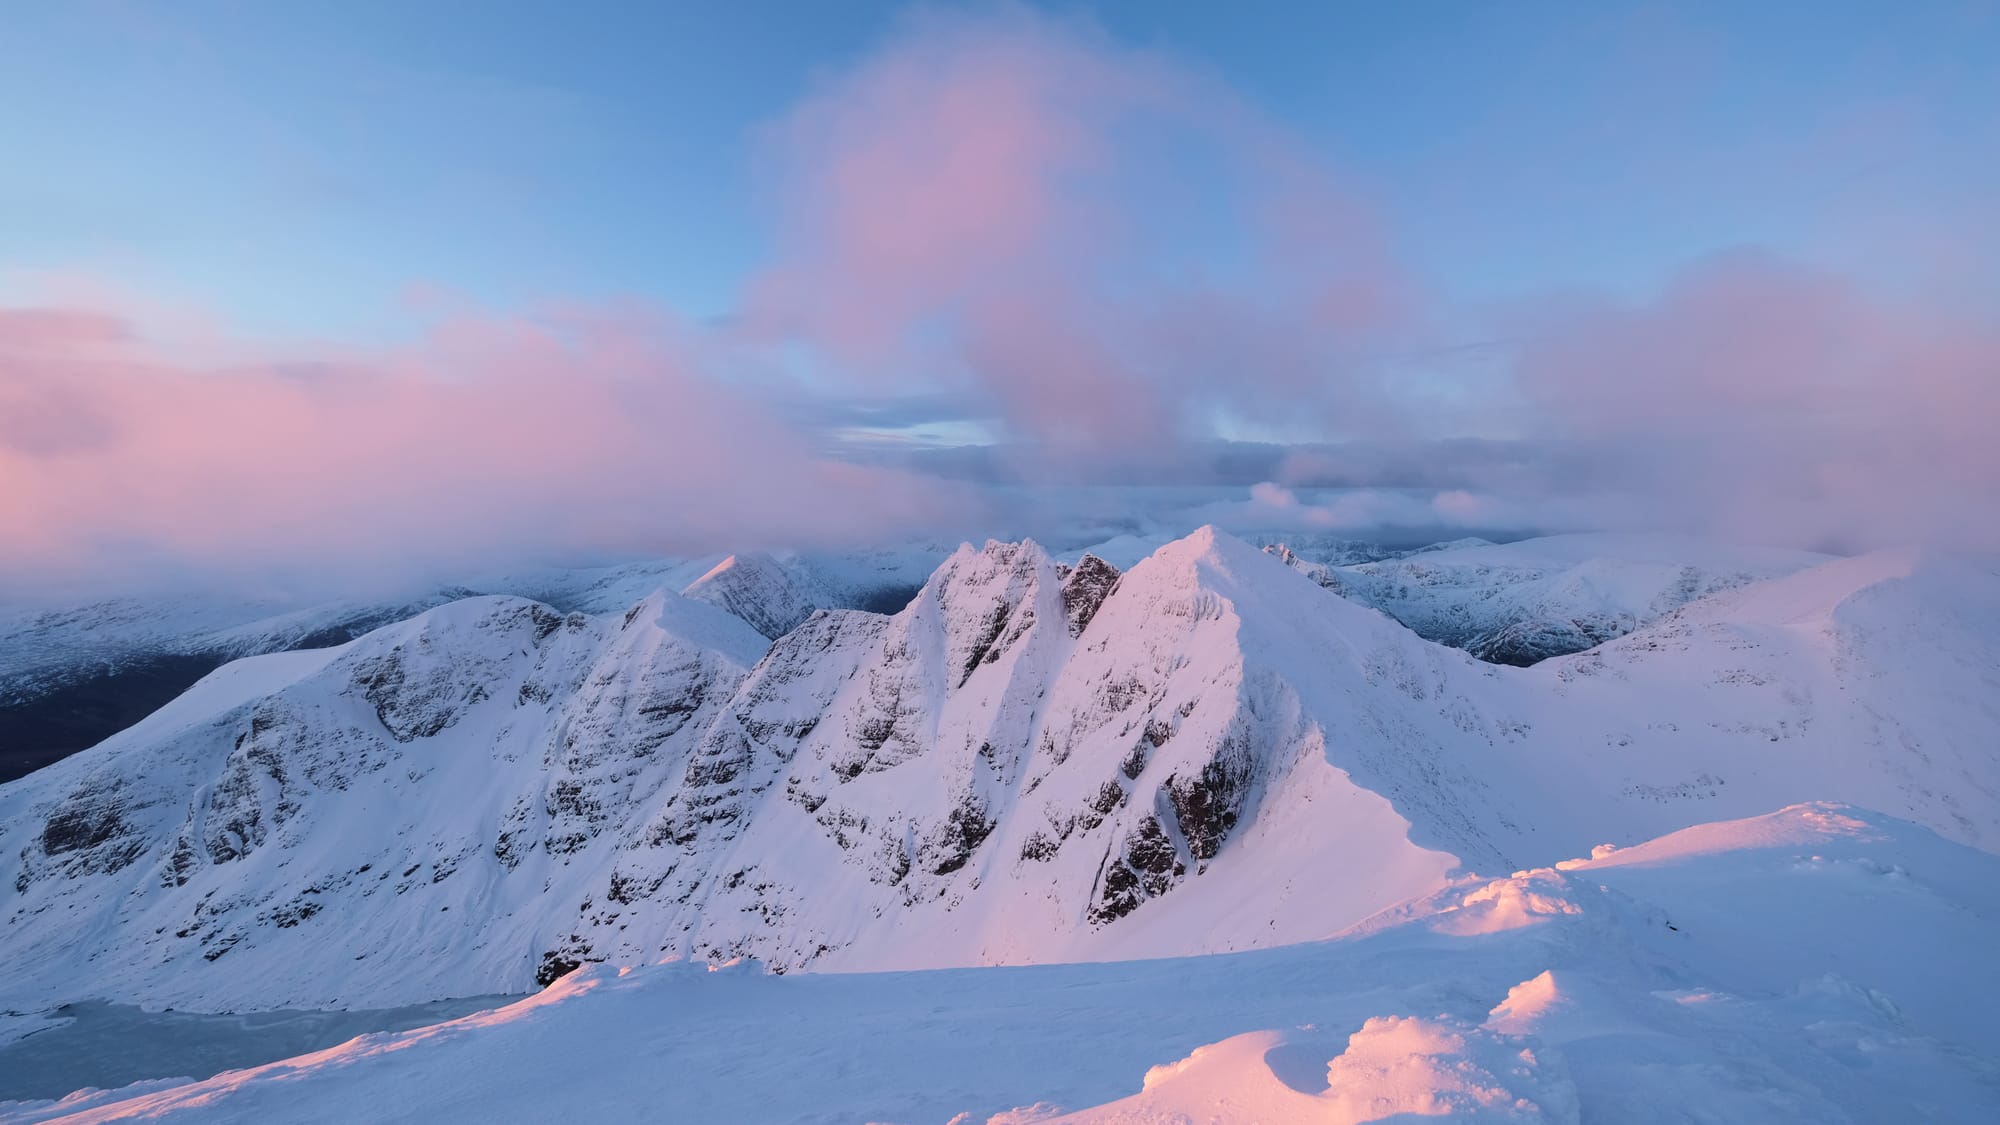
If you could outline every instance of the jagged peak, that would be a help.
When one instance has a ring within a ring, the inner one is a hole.
[[[968,681],[979,664],[994,662],[1035,625],[1035,605],[1042,595],[1044,578],[1052,595],[1059,586],[1057,564],[1051,555],[1031,538],[1015,542],[991,540],[975,552],[968,543],[941,565],[902,616],[911,621],[933,613],[944,636],[951,678],[955,686]]]
[[[1057,564],[1047,550],[1030,537],[1018,541],[988,540],[979,549],[966,542],[933,571],[919,594],[919,601],[927,595],[934,597],[945,587],[989,584],[997,580],[1019,578],[1032,580],[1042,572],[1055,573]]]
[[[783,563],[763,551],[732,554],[681,590],[684,597],[713,605],[740,618],[768,640],[775,640],[800,624],[815,610],[832,605],[837,599],[815,578]]]

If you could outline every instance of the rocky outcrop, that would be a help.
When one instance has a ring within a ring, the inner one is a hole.
[[[1071,637],[1080,636],[1117,583],[1120,573],[1115,567],[1091,554],[1086,554],[1063,575],[1062,598],[1065,618]]]

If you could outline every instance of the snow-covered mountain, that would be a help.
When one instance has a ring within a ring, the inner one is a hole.
[[[1679,536],[1595,533],[1552,536],[1498,545],[1475,539],[1443,543],[1390,558],[1342,564],[1282,541],[1266,548],[1328,589],[1383,611],[1428,639],[1465,650],[1485,661],[1520,666],[1587,649],[1628,633],[1700,598],[1830,561],[1828,556],[1802,552],[1723,546]]]
[[[1197,1121],[1355,1123],[1430,1119],[1501,1122],[1986,1123],[2000,1099],[1992,1002],[2000,993],[2000,858],[1946,842],[1915,825],[1848,807],[1813,803],[1498,877],[1465,877],[1329,940],[1249,953],[1180,959],[927,972],[764,975],[748,964],[708,971],[699,965],[589,966],[525,1001],[417,1030],[366,1035],[314,1053],[197,1082],[169,1079],[0,1109],[9,1121],[331,1122],[620,1120],[985,1122],[989,1125]]]
[[[26,1009],[88,995],[197,1009],[382,1005],[523,989],[583,962],[755,956],[773,967],[856,970],[1184,955],[1310,941],[1448,884],[1455,870],[1502,871],[1805,799],[1868,800],[1978,848],[1999,843],[2000,579],[1989,565],[1900,554],[1840,560],[1688,604],[1608,645],[1520,670],[1479,662],[1325,589],[1260,549],[1205,529],[1120,572],[1095,557],[1064,567],[1033,542],[960,548],[896,615],[822,610],[773,643],[734,613],[663,589],[614,614],[563,613],[518,597],[462,599],[334,649],[257,656],[222,668],[156,715],[89,751],[0,789],[0,875],[12,889],[0,937],[10,967],[0,1005]]]
[[[663,584],[681,585],[714,563],[713,559],[652,561],[619,566],[480,574],[459,582],[415,584],[366,596],[325,600],[312,594],[285,590],[195,590],[61,606],[25,604],[0,607],[0,780],[16,777],[92,745],[138,721],[223,663],[246,656],[335,645],[440,605],[484,593],[513,592],[568,610],[603,613],[621,609]]]
[[[730,555],[682,590],[684,596],[714,605],[744,620],[768,639],[775,640],[804,623],[816,610],[841,607],[843,600],[807,569],[796,565],[787,566],[769,554],[759,552]]]
[[[66,606],[0,606],[0,781],[17,777],[92,745],[133,724],[228,660],[266,653],[335,645],[441,605],[478,595],[503,594],[531,598],[562,612],[619,613],[657,588],[680,590],[740,615],[769,637],[780,635],[817,608],[897,608],[951,549],[921,542],[892,549],[649,560],[607,567],[550,568],[480,573],[449,583],[416,585],[367,597],[325,601],[293,592],[194,591]]]

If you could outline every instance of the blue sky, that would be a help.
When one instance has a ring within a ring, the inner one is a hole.
[[[0,580],[380,566],[566,551],[602,555],[1022,531],[1035,487],[1134,483],[1232,488],[1237,515],[1323,529],[1664,527],[1806,546],[1999,536],[2000,450],[2000,2],[1438,3],[769,4],[0,0]],[[1260,453],[1219,471],[1217,439],[1263,443]]]
[[[202,303],[251,331],[317,337],[393,333],[411,287],[432,286],[494,304],[638,294],[702,316],[726,313],[768,249],[771,213],[759,150],[770,121],[893,33],[905,4],[253,3],[104,4],[9,3],[0,74],[0,272],[83,271]],[[1747,243],[1856,268],[1894,269],[1877,244],[1895,218],[1916,223],[2000,192],[1993,137],[2000,136],[2000,24],[1990,3],[1229,4],[1150,2],[1053,6],[1129,45],[1158,49],[1218,77],[1322,154],[1385,208],[1408,259],[1443,291],[1473,302],[1571,286],[1644,294],[1692,259]]]

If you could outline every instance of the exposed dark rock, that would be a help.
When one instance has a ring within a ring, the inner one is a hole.
[[[869,751],[879,750],[888,740],[895,731],[895,722],[894,717],[875,715],[864,718],[859,722],[855,735],[855,742],[863,749]],[[856,764],[853,774],[860,773],[860,765]]]
[[[1172,804],[1177,824],[1192,856],[1199,861],[1213,858],[1238,820],[1251,778],[1253,762],[1243,735],[1233,734],[1218,747],[1215,755],[1193,779],[1170,777],[1164,787]]]
[[[1147,758],[1146,750],[1148,745],[1143,741],[1136,744],[1121,764],[1121,772],[1129,779],[1136,780],[1144,770]]]
[[[1060,845],[1059,841],[1038,830],[1030,834],[1023,844],[1021,852],[1021,859],[1036,861],[1046,861],[1053,858],[1058,852]]]
[[[292,928],[319,913],[323,906],[313,898],[302,897],[274,910],[268,917],[278,928]]]
[[[121,817],[123,803],[110,796],[94,799],[87,795],[81,798],[73,795],[70,801],[53,812],[45,823],[42,835],[42,848],[46,855],[53,856],[95,847],[115,839],[128,830]]]
[[[959,676],[958,685],[963,685],[982,661],[986,660],[1005,629],[1013,607],[1005,602],[999,602],[992,605],[980,623],[978,632]]]
[[[186,885],[199,861],[188,838],[184,835],[177,838],[164,873],[163,885],[178,887]]]
[[[533,623],[534,639],[537,644],[544,640],[564,624],[564,616],[540,604],[535,604],[528,607],[528,612]]]
[[[1068,630],[1072,637],[1080,636],[1121,577],[1119,570],[1095,555],[1085,554],[1064,578],[1061,593]]]
[[[582,782],[573,778],[564,778],[557,781],[547,795],[546,804],[551,821],[573,826],[567,831],[558,832],[553,826],[543,845],[550,854],[565,855],[579,850],[598,834],[596,825],[603,819],[603,811],[599,803],[587,794]]]
[[[536,973],[535,979],[538,986],[545,988],[561,978],[581,967],[586,961],[573,957],[566,956],[551,949],[545,952]]]
[[[689,786],[721,786],[733,781],[753,762],[753,751],[746,737],[734,732],[726,732],[724,736],[712,739],[705,739],[688,766],[684,783]]]
[[[671,868],[666,872],[652,877],[644,878],[627,874],[621,871],[615,871],[611,874],[607,898],[612,902],[627,905],[653,896],[673,872]]]
[[[1122,855],[1110,863],[1103,874],[1097,903],[1090,911],[1091,922],[1103,924],[1127,915],[1145,900],[1163,895],[1185,874],[1185,866],[1157,817],[1149,815],[1141,821],[1127,841]]]
[[[935,874],[944,875],[961,869],[996,826],[996,822],[988,818],[983,804],[968,793],[948,814],[942,830],[927,849],[932,859],[931,869]]]
[[[1088,809],[1080,819],[1081,826],[1087,831],[1094,829],[1103,822],[1106,816],[1123,805],[1126,797],[1124,789],[1115,780],[1103,783],[1088,805]]]

